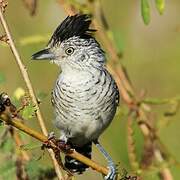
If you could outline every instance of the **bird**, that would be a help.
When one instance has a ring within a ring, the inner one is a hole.
[[[76,15],[67,16],[56,29],[50,39],[46,47],[32,55],[32,60],[44,60],[48,59],[53,63],[57,64],[60,68],[60,73],[53,88],[51,101],[54,108],[55,119],[54,124],[60,131],[60,140],[65,143],[68,144],[78,152],[91,159],[92,144],[94,143],[95,145],[107,160],[109,173],[103,178],[107,180],[113,180],[117,177],[116,166],[111,157],[100,143],[99,141],[99,137],[110,124],[114,118],[120,99],[120,94],[116,83],[113,77],[108,71],[106,67],[106,60],[105,53],[94,36],[96,30],[91,28],[90,27],[92,20],[92,16],[87,14],[74,14]],[[65,156],[65,167],[74,173],[82,174],[88,167],[84,164],[68,156]]]

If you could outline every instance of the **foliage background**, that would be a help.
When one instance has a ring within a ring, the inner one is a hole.
[[[102,0],[103,9],[111,29],[114,33],[115,41],[119,50],[123,53],[123,57],[120,62],[125,65],[132,83],[137,93],[145,89],[147,97],[169,98],[177,96],[180,96],[180,80],[179,82],[180,73],[179,69],[180,65],[180,53],[179,49],[180,39],[180,25],[179,21],[180,15],[180,0],[167,1],[164,14],[161,17],[156,10],[154,3],[150,3],[151,7],[151,23],[147,26],[143,24],[140,7],[140,1],[126,1],[128,0],[114,1]],[[36,62],[31,61],[31,55],[45,46],[51,34],[57,26],[66,16],[63,9],[59,6],[55,0],[50,1],[44,0],[39,0],[36,15],[31,17],[20,0],[10,1],[6,13],[7,19],[16,44],[29,73],[36,92],[47,95],[42,100],[41,107],[49,132],[54,131],[59,136],[58,130],[52,126],[53,113],[50,101],[50,93],[60,69],[53,64],[50,64],[48,61]],[[169,119],[164,117],[164,112],[170,108],[169,104],[162,106],[153,106],[154,118],[157,126],[160,126],[159,134],[162,142],[174,160],[170,161],[169,165],[175,180],[180,178],[179,161],[180,163],[180,146],[179,139],[180,133],[179,129],[180,125],[180,114],[179,112],[174,116]],[[101,142],[107,150],[112,156],[116,163],[121,162],[121,165],[131,170],[128,158],[127,145],[127,117],[125,105],[121,101],[121,106],[114,121],[101,138]],[[0,49],[1,60],[0,63],[0,90],[6,92],[11,96],[18,87],[25,87],[10,50],[1,42]],[[143,143],[143,139],[140,131],[136,128],[135,134],[137,155],[140,159],[142,153]],[[90,169],[83,175],[78,177],[78,179],[97,179],[101,176]],[[93,158],[105,165],[106,163],[98,151],[94,148],[93,152],[94,156]],[[38,162],[45,167],[52,166],[47,156],[43,156]],[[158,179],[154,172],[158,170],[152,168],[147,173],[146,179]],[[27,122],[30,126],[39,130],[39,127],[34,117]],[[37,148],[30,152],[35,155],[35,159],[42,155],[42,151]],[[0,165],[4,160],[3,153],[0,153]],[[26,136],[24,137],[30,141],[37,142]]]

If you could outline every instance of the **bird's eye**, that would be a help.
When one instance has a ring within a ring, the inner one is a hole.
[[[74,50],[74,48],[72,47],[70,47],[65,50],[65,51],[67,55],[69,55],[73,54]]]

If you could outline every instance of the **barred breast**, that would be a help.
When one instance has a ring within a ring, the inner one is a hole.
[[[101,70],[97,70],[92,73],[92,72],[76,72],[76,74],[67,75],[61,74],[58,79],[52,94],[52,100],[54,105],[56,118],[55,123],[56,125],[67,138],[69,140],[73,143],[78,145],[82,145],[87,143],[93,140],[98,138],[99,136],[110,123],[114,116],[118,102],[119,98],[119,93],[115,82],[111,76],[105,68]]]

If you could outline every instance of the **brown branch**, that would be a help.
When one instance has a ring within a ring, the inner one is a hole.
[[[28,174],[27,173],[23,162],[23,158],[20,156],[18,156],[16,160],[16,164],[15,162],[16,166],[16,176],[18,180],[29,180]]]
[[[4,112],[0,114],[0,119],[6,123],[7,124],[17,128],[18,129],[35,138],[45,144],[48,142],[48,147],[49,145],[52,150],[57,150],[62,151],[54,141],[49,141],[47,137],[44,135],[28,127],[20,122],[20,121],[21,120],[16,117],[12,119],[11,116]],[[105,167],[101,166],[95,162],[82,155],[74,150],[71,152],[65,154],[73,158],[78,160],[87,165],[93,169],[105,175],[109,174],[108,173],[108,169]]]
[[[27,70],[22,61],[18,52],[16,48],[12,37],[8,27],[7,23],[3,14],[4,10],[4,6],[0,6],[0,19],[3,27],[8,39],[8,43],[11,50],[15,58],[14,58],[16,62],[17,63],[22,76],[25,82],[30,95],[32,99],[33,104],[35,105],[37,110],[36,115],[40,126],[43,133],[43,134],[47,136],[48,134],[43,118],[38,104],[36,98],[31,82],[29,76],[27,72]],[[58,163],[55,158],[55,156],[52,150],[48,150],[49,153],[53,162],[56,173],[59,180],[60,180],[64,179],[61,170],[62,172],[62,170],[58,164]]]
[[[135,144],[134,137],[134,131],[132,127],[133,121],[134,120],[133,113],[130,112],[128,116],[127,123],[127,138],[128,154],[130,163],[133,170],[138,171],[136,170],[140,169],[136,154]]]

